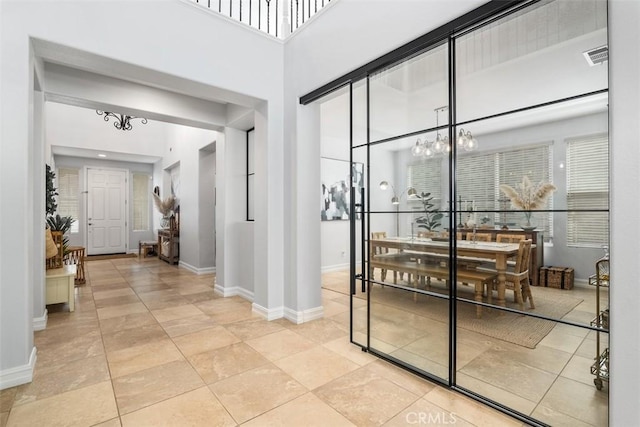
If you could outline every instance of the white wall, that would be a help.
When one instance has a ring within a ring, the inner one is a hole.
[[[640,370],[637,363],[640,358],[640,312],[637,303],[640,299],[640,288],[638,284],[638,266],[640,262],[640,225],[637,218],[640,207],[640,198],[635,197],[640,183],[640,145],[636,143],[640,130],[640,80],[640,59],[636,52],[640,41],[640,28],[637,24],[640,17],[640,2],[611,0],[609,4],[610,90],[611,186],[611,274],[612,286],[610,290],[611,320],[610,399],[610,426],[635,425],[640,418],[640,406],[637,401],[640,391]]]
[[[198,185],[199,189],[199,224],[200,236],[198,241],[200,258],[199,265],[201,269],[210,269],[215,267],[215,191],[216,187],[215,174],[216,155],[214,151],[200,149],[199,152],[199,173],[200,177]]]
[[[223,136],[216,141],[216,210],[215,214],[216,222],[216,291],[225,296],[239,295],[251,301],[256,301],[254,281],[254,271],[261,271],[256,277],[263,279],[262,270],[254,270],[256,259],[260,257],[260,245],[254,242],[255,237],[254,230],[255,222],[246,221],[246,132],[231,128],[226,128]],[[267,292],[258,298],[261,306],[264,302]]]
[[[267,216],[267,209],[281,212],[283,208],[283,110],[283,49],[280,41],[247,29],[187,1],[146,2],[142,1],[127,2],[127,13],[123,14],[109,1],[78,0],[71,2],[39,2],[36,7],[30,2],[0,2],[1,54],[0,83],[2,90],[1,104],[0,209],[1,226],[0,257],[0,383],[2,387],[29,381],[35,361],[35,348],[33,344],[33,264],[44,265],[44,253],[35,253],[34,238],[43,234],[34,230],[34,212],[41,212],[44,198],[44,185],[35,185],[35,172],[32,158],[40,148],[34,144],[32,114],[34,58],[29,37],[45,40],[54,48],[46,53],[64,64],[92,71],[109,72],[116,61],[135,66],[129,75],[121,76],[144,82],[146,70],[156,70],[170,82],[173,75],[206,86],[221,88],[222,92],[243,94],[239,99],[250,97],[264,101],[263,123],[265,142],[260,162],[266,178],[257,191],[263,194],[262,204],[257,207],[256,222],[261,218],[261,244],[267,250],[259,251],[257,261],[266,273],[260,283],[273,297],[262,302],[268,308],[275,304],[282,308],[284,251],[284,223],[281,215]],[[65,55],[67,46],[90,54],[89,59],[101,58],[102,63],[88,61],[81,55]],[[197,262],[198,258],[187,245],[186,262]],[[262,71],[256,79],[256,68]]]
[[[167,142],[167,132],[176,125],[150,120],[147,124],[143,124],[138,120],[132,120],[133,130],[124,132],[113,127],[113,117],[106,123],[103,116],[99,116],[94,109],[90,109],[50,102],[46,102],[46,141],[48,146],[61,146],[65,147],[108,151],[109,152],[161,157],[164,153],[164,147]]]
[[[216,140],[219,134],[218,132],[177,125],[172,125],[167,134],[167,145],[164,152],[163,161],[163,170],[179,174],[179,188],[177,192],[180,205],[180,264],[195,270],[212,267],[209,261],[206,266],[201,263],[201,247],[199,241],[200,235],[203,231],[199,229],[200,218],[204,213],[201,208],[200,193],[201,170],[200,149],[209,145]],[[170,193],[170,176],[167,172],[165,186],[161,191],[161,197],[167,197]],[[179,164],[179,172],[175,171],[175,166]]]

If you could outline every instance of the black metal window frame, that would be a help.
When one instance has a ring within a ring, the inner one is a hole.
[[[355,275],[355,258],[356,238],[355,221],[350,225],[351,261],[350,288],[353,297],[357,280],[362,281],[362,290],[370,291],[372,284],[379,284],[404,290],[403,286],[380,282],[370,278],[365,259],[371,213],[386,213],[381,211],[372,212],[364,207],[369,200],[369,191],[371,187],[369,180],[369,147],[435,130],[439,128],[423,129],[375,141],[370,140],[370,114],[369,79],[371,75],[402,62],[440,44],[448,44],[449,56],[448,82],[449,86],[449,125],[439,127],[448,130],[449,141],[455,140],[454,128],[458,126],[559,104],[576,99],[584,98],[608,92],[608,88],[519,108],[456,123],[455,44],[456,39],[472,31],[541,1],[537,0],[493,0],[470,12],[356,69],[299,98],[300,104],[306,105],[342,88],[348,87],[350,102],[349,108],[350,124],[350,159],[353,163],[353,149],[367,147],[366,195],[362,197],[364,217],[362,224],[362,273]],[[367,341],[364,345],[353,340],[353,304],[351,300],[350,337],[352,343],[373,354],[427,379],[436,382],[528,424],[536,426],[548,426],[542,422],[492,399],[458,385],[456,381],[457,366],[456,359],[456,328],[457,304],[450,303],[449,360],[449,379],[445,380],[384,353],[372,349],[370,345],[370,300],[368,291],[367,302]],[[353,145],[353,84],[366,81],[367,136],[365,144]],[[517,310],[478,302],[457,296],[456,287],[452,285],[447,296],[424,290],[411,288],[406,290],[437,298],[447,298],[453,301],[485,306],[505,312],[523,314]],[[608,329],[527,312],[527,316],[588,330],[609,333]],[[449,200],[455,200],[456,190],[456,144],[452,144],[452,149],[449,154]],[[455,219],[458,211],[454,204],[450,211],[449,229],[456,229]],[[456,239],[451,239],[450,244],[450,257],[456,259]],[[451,280],[455,283],[456,279],[455,263],[449,262]],[[564,212],[568,211],[555,209],[540,212]]]
[[[249,210],[250,203],[253,203],[253,198],[254,194],[250,190],[250,179],[255,176],[255,172],[249,169],[250,165],[250,159],[252,160],[255,167],[255,160],[254,153],[250,149],[249,136],[251,132],[255,132],[255,128],[252,128],[246,131],[246,221],[256,221],[250,214],[250,208]],[[255,138],[254,143],[255,145]]]

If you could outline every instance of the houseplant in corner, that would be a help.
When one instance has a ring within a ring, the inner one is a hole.
[[[531,223],[532,211],[543,208],[546,204],[547,200],[556,189],[554,185],[550,183],[541,181],[535,186],[525,174],[521,183],[516,184],[515,188],[505,184],[500,185],[500,189],[511,201],[512,207],[525,211],[524,212],[526,222],[520,227],[524,230],[530,231],[536,228],[535,224]]]

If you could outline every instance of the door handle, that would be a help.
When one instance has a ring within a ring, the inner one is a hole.
[[[91,224],[93,223],[88,223],[89,226],[93,225]]]

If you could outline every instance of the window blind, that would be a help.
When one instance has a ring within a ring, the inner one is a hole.
[[[433,199],[432,202],[435,209],[442,210],[442,190],[441,177],[442,159],[434,158],[436,159],[427,159],[417,163],[409,165],[407,171],[407,188],[413,187],[419,196],[423,193],[429,193]],[[412,221],[423,215],[423,207],[421,203],[418,199],[412,200],[407,198],[407,205],[418,212],[412,214]],[[397,189],[400,194],[403,190]],[[402,197],[400,201],[402,204]]]
[[[145,231],[149,230],[150,218],[150,176],[147,174],[134,173],[132,178],[133,186],[133,231]]]
[[[425,193],[430,193],[436,203],[436,207],[440,208],[441,196],[441,171],[442,159],[429,159],[418,163],[409,165],[407,173],[407,188],[412,187],[417,191],[418,195]],[[398,192],[402,192],[399,188]]]
[[[475,211],[479,211],[478,222],[485,215],[482,211],[507,211],[511,210],[509,199],[502,194],[499,188],[501,184],[507,184],[515,188],[516,184],[522,182],[523,176],[527,175],[533,184],[541,181],[552,182],[551,162],[551,143],[544,143],[508,151],[464,155],[459,157],[457,163],[457,175],[456,179],[457,193],[463,201],[462,209],[465,209],[464,201],[475,202]],[[524,215],[521,211],[506,212],[487,214],[492,219],[494,224],[499,226],[506,225],[510,227],[516,227],[524,222]],[[552,224],[553,216],[549,213],[536,213],[533,217],[539,229],[544,230],[545,236],[551,237],[553,228]],[[552,209],[552,199],[549,199],[548,209]]]
[[[70,231],[71,233],[75,233],[79,232],[79,169],[75,168],[58,168],[57,172],[58,190],[58,204],[57,213],[61,216],[68,216],[74,218]]]
[[[567,207],[568,211],[567,222],[567,244],[571,246],[596,247],[608,244],[609,228],[609,168],[608,139],[607,134],[599,134],[586,137],[567,139]],[[608,212],[598,212],[594,210],[605,210]]]

